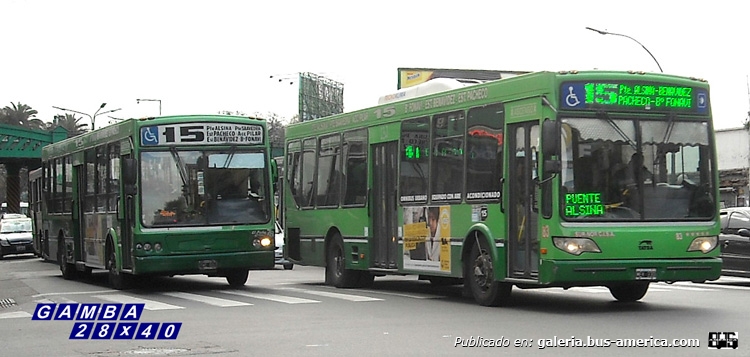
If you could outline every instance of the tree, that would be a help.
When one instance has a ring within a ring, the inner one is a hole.
[[[11,102],[11,106],[7,106],[2,109],[2,115],[0,115],[0,123],[24,127],[26,128],[43,130],[46,126],[44,122],[34,116],[39,112],[33,109],[29,106],[21,103],[16,104]]]
[[[84,118],[82,117],[77,118],[74,114],[65,113],[65,115],[56,115],[53,123],[49,124],[48,130],[53,130],[57,127],[62,127],[68,131],[68,136],[71,137],[83,134],[88,131],[88,123],[79,123]]]

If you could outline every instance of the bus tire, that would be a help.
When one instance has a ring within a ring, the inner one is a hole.
[[[481,241],[471,248],[469,259],[467,263],[465,275],[465,284],[469,284],[470,291],[475,301],[482,306],[498,306],[506,303],[509,299],[511,293],[512,285],[511,284],[499,282],[495,280],[492,258],[485,246],[485,242]]]
[[[292,263],[287,263],[283,264],[283,269],[286,270],[292,270],[294,266],[294,264]]]
[[[117,260],[115,250],[111,241],[112,240],[108,240],[107,247],[107,265],[108,277],[109,285],[113,288],[117,290],[126,290],[129,286],[130,280],[128,275],[117,270],[116,264]]]
[[[236,288],[241,287],[245,285],[248,279],[249,271],[245,269],[238,269],[230,271],[226,275],[227,282],[230,286]]]
[[[612,296],[616,299],[621,302],[634,302],[639,300],[643,298],[647,292],[649,287],[649,282],[629,282],[615,285],[612,285],[608,287]]]
[[[58,238],[58,262],[62,277],[66,280],[74,280],[76,273],[75,266],[67,263],[66,258],[66,248],[63,235]]]
[[[347,288],[356,287],[360,277],[357,271],[346,269],[346,258],[344,252],[343,240],[337,232],[332,238],[329,245],[326,258],[326,283],[339,288]]]

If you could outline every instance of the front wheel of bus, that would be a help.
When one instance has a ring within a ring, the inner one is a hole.
[[[336,234],[331,240],[328,248],[326,270],[326,283],[339,288],[346,288],[355,287],[358,282],[359,278],[358,272],[346,268],[346,263],[345,259],[343,241],[340,235]]]
[[[75,279],[75,267],[72,265],[67,263],[66,259],[67,255],[65,250],[66,248],[63,237],[58,237],[58,260],[61,273],[62,277],[66,280],[71,280]]]
[[[625,283],[609,286],[609,290],[613,297],[619,301],[624,302],[634,302],[639,300],[643,298],[647,292],[649,287],[649,283],[635,282]]]
[[[123,290],[128,288],[129,284],[129,276],[126,274],[117,270],[116,263],[116,255],[115,250],[111,246],[113,245],[108,244],[107,264],[108,276],[108,280],[111,287],[118,290]]]
[[[477,303],[483,306],[498,306],[505,303],[510,297],[512,286],[511,284],[495,281],[492,257],[482,242],[474,245],[471,250],[466,272],[465,277],[465,284],[469,284],[472,295]]]
[[[243,286],[246,284],[248,277],[250,271],[240,269],[229,272],[226,276],[227,281],[230,286],[235,288]]]

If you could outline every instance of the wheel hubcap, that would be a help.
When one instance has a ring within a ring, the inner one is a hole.
[[[491,261],[489,257],[486,252],[482,251],[475,261],[474,266],[474,279],[478,287],[479,287],[483,290],[487,290],[491,282],[492,272],[492,268]]]

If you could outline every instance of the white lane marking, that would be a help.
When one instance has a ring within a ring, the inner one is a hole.
[[[311,290],[296,288],[281,288],[285,290],[298,291],[303,293],[333,298],[356,302],[373,301],[382,301],[382,299],[369,297],[365,296],[351,294],[347,294],[328,292],[315,290]]]
[[[118,303],[145,303],[145,310],[159,310],[180,309],[184,309],[184,307],[163,303],[156,301],[139,298],[121,294],[114,294],[110,295],[97,295],[92,297],[101,299]]]
[[[29,313],[24,311],[15,311],[17,312],[1,313],[0,314],[0,319],[25,318],[27,318],[33,316]]]
[[[321,301],[300,298],[280,295],[264,293],[252,293],[243,291],[227,290],[221,290],[222,293],[230,294],[247,297],[258,299],[261,299],[290,304],[317,303]]]
[[[219,298],[203,295],[181,292],[165,292],[161,294],[184,299],[204,303],[215,306],[222,307],[249,306],[253,304],[243,302]]]

